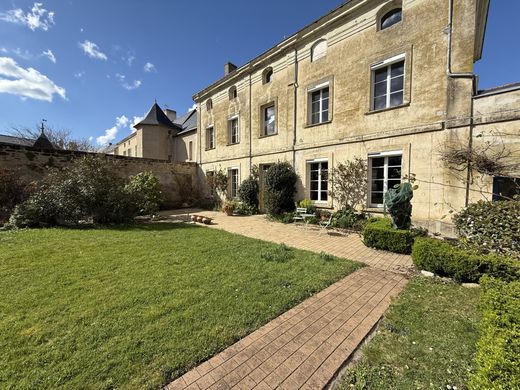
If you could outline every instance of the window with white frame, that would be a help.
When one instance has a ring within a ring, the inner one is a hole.
[[[262,108],[262,135],[264,136],[273,135],[277,133],[276,126],[276,112],[275,103],[270,103],[272,104],[267,105]]]
[[[404,104],[405,65],[405,55],[401,55],[372,66],[372,95],[373,99],[372,104],[372,109],[377,110],[389,108]]]
[[[384,195],[389,189],[393,188],[397,185],[401,184],[402,172],[402,154],[399,152],[387,152],[389,153],[384,153],[369,155],[369,172],[370,176],[369,201],[369,206],[380,208],[384,206]]]
[[[311,62],[313,62],[327,55],[327,50],[328,48],[327,41],[324,39],[317,42],[312,46],[311,51]]]
[[[228,170],[229,190],[229,196],[232,198],[237,198],[238,196],[239,180],[239,172],[238,168],[231,168]]]
[[[315,202],[328,202],[328,160],[316,160],[308,162],[309,173],[310,173],[309,179],[310,199]]]
[[[329,82],[320,85],[309,91],[309,123],[313,125],[328,122],[330,117],[329,113],[330,93]]]
[[[228,130],[229,136],[228,141],[230,145],[237,144],[240,142],[239,133],[239,119],[238,117],[234,117],[228,120]]]
[[[206,149],[209,150],[214,149],[215,147],[215,133],[213,125],[206,128]]]

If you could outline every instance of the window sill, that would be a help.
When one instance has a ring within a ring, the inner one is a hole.
[[[328,124],[332,123],[332,119],[328,121],[327,121],[314,124],[309,124],[309,123],[304,126],[304,128],[310,128],[319,126]]]
[[[277,133],[266,135],[259,135],[258,139],[259,137],[259,139],[273,137],[273,136],[277,136],[278,134],[278,132],[275,132]]]
[[[214,147],[212,148],[206,148],[205,150],[206,152],[209,151],[217,149]]]
[[[410,106],[410,104],[409,102],[400,105],[382,109],[374,110],[369,111],[365,113],[365,115],[369,115],[381,113],[385,112],[399,109]]]
[[[225,146],[235,146],[240,144],[240,142],[236,143],[229,143]]]

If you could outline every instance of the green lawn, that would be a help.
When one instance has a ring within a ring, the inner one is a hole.
[[[475,368],[474,360],[478,335],[477,327],[479,319],[477,308],[479,289],[470,289],[454,284],[448,284],[428,278],[418,277],[412,279],[386,314],[378,333],[363,349],[363,359],[347,371],[337,388],[345,390],[375,389],[449,389],[455,387],[459,390],[466,389],[469,375]]]
[[[0,388],[158,388],[230,345],[309,296],[357,269],[360,265],[348,261],[296,250],[288,250],[276,245],[206,228],[183,225],[157,224],[117,229],[93,229],[77,230],[55,229],[0,232]]]

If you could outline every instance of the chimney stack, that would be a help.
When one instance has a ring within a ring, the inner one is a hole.
[[[176,120],[177,116],[177,115],[176,111],[168,108],[164,110],[166,115],[172,122]]]
[[[227,62],[224,67],[224,71],[226,77],[228,75],[237,69],[237,66],[230,62]]]

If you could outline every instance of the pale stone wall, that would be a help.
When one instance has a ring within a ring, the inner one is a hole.
[[[196,163],[173,163],[159,160],[135,158],[80,152],[64,151],[59,150],[51,151],[37,149],[26,147],[0,144],[0,167],[16,170],[24,181],[40,180],[53,167],[61,168],[65,166],[75,159],[87,156],[98,156],[117,161],[120,165],[120,175],[128,177],[144,171],[151,171],[158,177],[163,187],[164,194],[166,198],[165,207],[179,207],[186,203],[192,205],[202,197],[203,190]]]
[[[198,151],[198,139],[196,130],[194,130],[174,137],[173,142],[173,160],[180,162],[193,162],[197,161]]]

